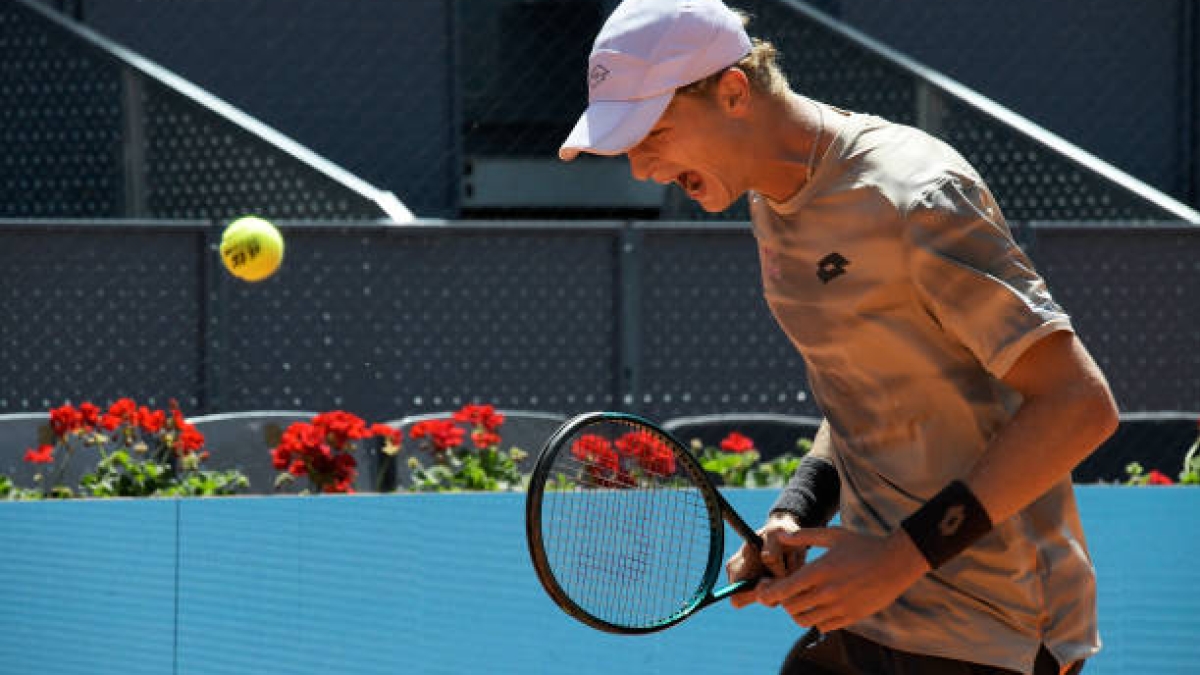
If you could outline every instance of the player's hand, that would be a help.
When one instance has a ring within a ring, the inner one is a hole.
[[[807,547],[786,546],[781,543],[781,536],[798,531],[800,527],[790,514],[778,513],[772,515],[758,533],[763,540],[763,547],[761,553],[752,546],[745,543],[739,549],[726,563],[726,572],[731,582],[746,579],[752,579],[766,576],[783,577],[790,571],[798,568],[804,564]],[[734,608],[741,608],[759,601],[755,589],[749,589],[733,595],[730,599]]]
[[[771,606],[783,606],[797,624],[828,632],[846,627],[887,607],[929,570],[928,564],[905,533],[901,530],[886,538],[851,532],[839,527],[803,529],[780,535],[779,542],[786,548],[794,547],[805,549],[815,546],[827,549],[826,553],[783,578],[765,579],[755,587],[759,602]]]

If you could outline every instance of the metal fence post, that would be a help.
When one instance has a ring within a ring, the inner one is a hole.
[[[1200,206],[1200,118],[1200,63],[1200,9],[1192,0],[1179,0],[1180,31],[1179,42],[1179,68],[1178,72],[1180,129],[1181,136],[1179,146],[1181,197],[1193,206]]]
[[[222,403],[220,373],[227,367],[221,362],[224,352],[226,329],[222,309],[225,305],[225,284],[221,276],[218,252],[222,226],[221,220],[212,220],[199,239],[200,259],[198,266],[201,276],[198,329],[202,337],[197,342],[199,349],[199,385],[196,398],[200,414],[220,412]]]
[[[147,202],[145,149],[146,149],[144,103],[144,89],[141,75],[131,67],[125,65],[121,70],[122,141],[121,170],[123,189],[122,217],[131,218],[141,218],[150,216]]]
[[[641,408],[640,360],[641,330],[641,247],[642,233],[627,221],[621,228],[617,241],[617,287],[615,295],[618,304],[617,331],[618,344],[616,349],[617,371],[614,383],[616,387],[614,399],[622,408],[636,412]]]

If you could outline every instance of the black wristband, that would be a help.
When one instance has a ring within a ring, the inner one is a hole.
[[[838,510],[840,497],[840,479],[835,466],[825,458],[810,455],[806,455],[801,461],[788,484],[781,492],[771,509],[771,512],[781,511],[793,514],[802,527],[820,527],[825,525]]]
[[[956,480],[933,497],[923,506],[903,521],[901,525],[932,568],[936,569],[960,553],[990,531],[993,525],[986,511],[976,497],[964,483]]]

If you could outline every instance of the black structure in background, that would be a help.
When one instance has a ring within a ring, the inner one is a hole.
[[[622,161],[561,165],[553,151],[582,108],[582,76],[590,38],[616,0],[412,0],[401,3],[327,3],[316,0],[176,1],[76,0],[88,27],[152,59],[375,185],[396,193],[420,215],[438,217],[500,217],[709,219],[671,189],[664,194],[634,183]],[[921,32],[912,32],[911,8],[869,3],[821,3],[849,23],[839,23],[796,0],[733,0],[756,17],[754,29],[779,44],[796,88],[823,100],[920,126],[949,140],[982,170],[1011,220],[1156,221],[1180,217],[1108,170],[1036,129],[1014,124],[1008,111],[849,26],[860,26],[964,81],[980,79],[995,101],[1018,101],[1015,109],[1170,193],[1185,197],[1196,180],[1196,11],[1184,0],[1144,6],[1105,0],[1106,10],[1090,12],[1086,31],[1070,8],[1052,10],[1030,0],[986,6],[938,1],[922,4]],[[97,192],[121,194],[121,171],[104,173],[116,149],[137,140],[121,130],[129,91],[105,72],[90,72],[70,93],[86,112],[79,130],[89,137]],[[1,40],[12,77],[27,77],[19,95],[2,98],[11,116],[50,117],[65,93],[29,98],[70,63],[96,58],[55,36],[45,46],[28,42],[28,26],[7,20],[17,38]],[[238,147],[234,158],[204,156],[226,146],[211,144],[221,132],[185,119],[175,140],[203,150],[189,171],[161,179],[187,182],[199,193],[226,174],[225,191],[271,174],[272,167],[252,163],[262,152]],[[44,193],[14,188],[0,195],[6,216],[140,217],[158,214],[102,201],[50,211]],[[66,193],[78,189],[54,169],[55,145],[23,142],[20,129],[0,139],[5,156],[48,150],[40,166],[0,167],[0,187],[34,174],[43,191],[58,181]],[[317,211],[303,198],[268,202],[253,194],[267,217],[345,217]],[[1004,49],[987,49],[989,42],[963,47],[963,13],[975,11]],[[31,64],[40,53],[70,54],[49,67]],[[163,216],[208,217],[202,203]],[[1113,58],[1112,35],[1138,43]],[[19,14],[27,0],[13,0],[2,11]],[[213,174],[195,173],[196,163],[215,166]],[[1003,38],[1010,26],[1020,26],[1020,35]],[[744,208],[723,217],[744,220]],[[61,125],[33,130],[52,135]],[[306,204],[299,214],[288,202]]]

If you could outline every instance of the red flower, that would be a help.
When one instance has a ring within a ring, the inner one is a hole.
[[[385,424],[377,423],[370,426],[370,431],[371,435],[382,438],[395,445],[400,445],[403,438],[403,434],[401,430],[393,428]]]
[[[201,449],[206,441],[203,434],[189,424],[187,424],[180,429],[179,444],[180,448],[179,450],[180,454],[185,455],[190,454]]]
[[[49,464],[54,462],[53,456],[54,446],[49,444],[42,444],[37,450],[31,449],[27,449],[24,456],[24,461],[29,463],[38,464]]]
[[[360,418],[350,413],[342,411],[332,411],[316,415],[312,422],[313,426],[321,430],[330,444],[339,449],[347,449],[353,441],[369,437],[370,433],[365,422]]]
[[[755,449],[754,442],[748,437],[735,431],[730,433],[726,438],[721,441],[720,447],[723,451],[733,453],[744,453]]]
[[[143,406],[138,409],[136,415],[137,425],[147,433],[154,434],[161,431],[166,421],[166,416],[163,410],[152,411]]]
[[[321,454],[323,448],[326,453],[330,450],[324,444],[324,436],[317,428],[310,424],[303,422],[296,422],[288,426],[283,433],[278,446],[272,450],[273,467],[282,470],[286,467],[291,475],[302,476],[307,474],[307,465],[306,461],[310,455]]]
[[[660,437],[646,430],[625,433],[615,442],[615,446],[622,456],[631,457],[638,457],[648,454],[656,454],[659,449],[666,449],[665,443]]]
[[[504,416],[495,412],[494,405],[466,405],[454,414],[454,420],[461,422],[468,423],[474,427],[481,427],[490,432],[496,432],[504,422]]]
[[[497,446],[501,443],[502,439],[500,435],[484,429],[478,429],[471,434],[471,439],[476,447],[482,449]]]
[[[136,402],[129,398],[122,398],[113,403],[109,408],[108,412],[103,415],[100,421],[101,425],[107,430],[112,431],[127,422],[134,422],[137,412],[137,406]]]
[[[204,435],[186,420],[176,401],[172,400],[170,404],[172,423],[177,435],[173,449],[178,456],[185,456],[202,449],[205,441]],[[152,415],[150,421],[151,425],[164,414],[159,410],[156,415]],[[143,423],[142,429],[149,430]]]
[[[82,416],[85,427],[93,429],[99,424],[100,418],[100,412],[98,407],[89,402],[80,403],[79,411]]]
[[[428,420],[416,423],[410,431],[411,438],[416,439],[429,438],[435,451],[444,451],[462,445],[465,437],[465,431],[456,425],[450,420]]]
[[[664,476],[674,474],[676,469],[674,452],[668,442],[652,432],[642,430],[625,434],[617,440],[615,445],[621,455],[634,458],[643,469],[652,473]]]
[[[68,404],[50,411],[50,425],[56,436],[63,439],[67,434],[85,429],[85,418],[83,413],[72,406]]]
[[[1147,484],[1152,485],[1173,485],[1174,483],[1169,477],[1157,470],[1151,470],[1147,476]]]
[[[606,472],[617,473],[620,469],[620,459],[611,442],[605,437],[594,434],[586,434],[581,436],[571,445],[571,455],[586,465],[589,473],[595,477]]]
[[[676,464],[675,455],[667,445],[658,445],[647,452],[639,456],[638,460],[640,465],[644,469],[652,474],[660,476],[669,476],[674,474],[676,470]]]
[[[308,476],[314,488],[325,493],[340,493],[353,492],[352,486],[357,474],[357,463],[350,451],[353,440],[371,436],[365,422],[355,416],[339,411],[317,415],[311,423],[303,422],[292,423],[284,432],[277,447],[271,450],[272,465],[277,469],[298,477]]]

